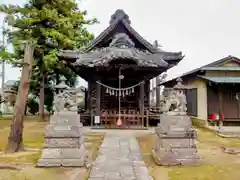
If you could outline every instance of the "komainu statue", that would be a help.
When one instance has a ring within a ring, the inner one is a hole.
[[[165,98],[165,104],[163,109],[163,113],[160,117],[160,122],[158,126],[155,130],[157,138],[156,143],[152,150],[152,154],[156,162],[160,165],[176,165],[195,164],[199,164],[200,160],[197,155],[197,151],[195,139],[196,139],[196,131],[192,127],[191,119],[186,113],[187,108],[186,107],[187,102],[186,101],[186,97],[184,92],[187,89],[181,84],[181,80],[178,79],[178,83],[174,87],[173,89],[168,90],[167,96]]]
[[[54,98],[54,112],[58,113],[57,114],[62,111],[73,111],[77,112],[77,103],[78,105],[76,93],[74,90],[65,90],[60,93],[55,95]]]
[[[175,89],[176,88],[167,91],[170,91],[168,92],[166,97],[164,97],[164,101],[165,103],[162,110],[164,114],[175,115],[186,115],[187,109],[187,104],[186,97],[183,90]]]
[[[54,100],[54,113],[51,117],[50,124],[46,127],[44,135],[44,147],[41,159],[38,161],[37,166],[42,167],[61,167],[59,166],[68,167],[81,167],[86,165],[87,151],[84,145],[84,132],[83,127],[80,121],[79,115],[77,113],[77,100],[75,90],[66,89],[55,95]]]

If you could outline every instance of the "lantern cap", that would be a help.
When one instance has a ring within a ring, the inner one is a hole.
[[[188,89],[185,85],[182,84],[183,81],[181,77],[180,77],[176,79],[177,83],[173,88],[177,90],[181,90]]]
[[[66,79],[63,75],[60,79],[60,83],[55,86],[55,89],[69,89],[70,88],[66,83]]]

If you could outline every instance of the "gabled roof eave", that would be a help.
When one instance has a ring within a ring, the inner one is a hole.
[[[183,78],[187,76],[192,75],[196,73],[197,73],[202,70],[202,68],[208,67],[223,63],[223,62],[227,61],[232,60],[236,61],[240,63],[240,59],[234,56],[229,55],[229,56],[226,57],[221,59],[208,64],[192,70],[185,73],[179,76],[167,81],[161,83],[156,86],[158,86],[166,84],[171,82],[177,79],[178,78]]]

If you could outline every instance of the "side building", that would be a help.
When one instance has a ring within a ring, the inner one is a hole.
[[[209,121],[215,119],[216,115],[220,115],[223,119],[224,124],[240,124],[240,85],[239,87],[240,79],[240,58],[229,56],[199,68],[195,69],[180,76],[183,80],[183,84],[189,88],[186,93],[187,101],[188,114],[202,120]],[[168,88],[175,86],[176,78],[160,84]]]

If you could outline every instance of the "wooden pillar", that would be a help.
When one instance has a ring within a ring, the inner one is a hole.
[[[99,116],[100,116],[101,110],[101,85],[97,83],[96,84],[96,115]]]
[[[218,91],[219,105],[219,118],[220,118],[219,122],[219,126],[222,127],[223,123],[223,120],[221,114],[223,111],[223,98],[222,91],[220,85],[218,85]]]
[[[151,105],[155,104],[154,103],[155,87],[154,86],[155,77],[154,79],[153,77],[152,82],[151,87],[152,85],[151,92]]]
[[[88,87],[87,92],[88,90],[87,95],[87,112],[90,113],[91,113],[91,108],[92,110],[91,105],[92,94],[91,91],[92,93],[91,85],[91,81],[88,82]]]
[[[160,82],[160,78],[158,75],[156,78],[156,101],[157,111],[159,109],[160,103],[160,85],[159,87]]]
[[[146,113],[146,126],[148,129],[149,125],[149,109]]]
[[[144,125],[144,83],[141,83],[140,86],[140,113],[142,122],[141,123],[142,128]]]
[[[148,101],[147,100],[147,105],[146,120],[146,126],[148,129],[149,125],[149,118],[150,104],[151,103],[150,100],[150,80],[148,80],[147,83],[147,90],[146,94]]]
[[[93,121],[92,106],[92,89],[93,91],[92,86],[92,81],[90,81],[92,80],[88,81],[88,92],[86,93],[88,93],[87,97],[88,95],[87,100],[87,111],[89,114],[90,118],[91,128],[93,125]]]

